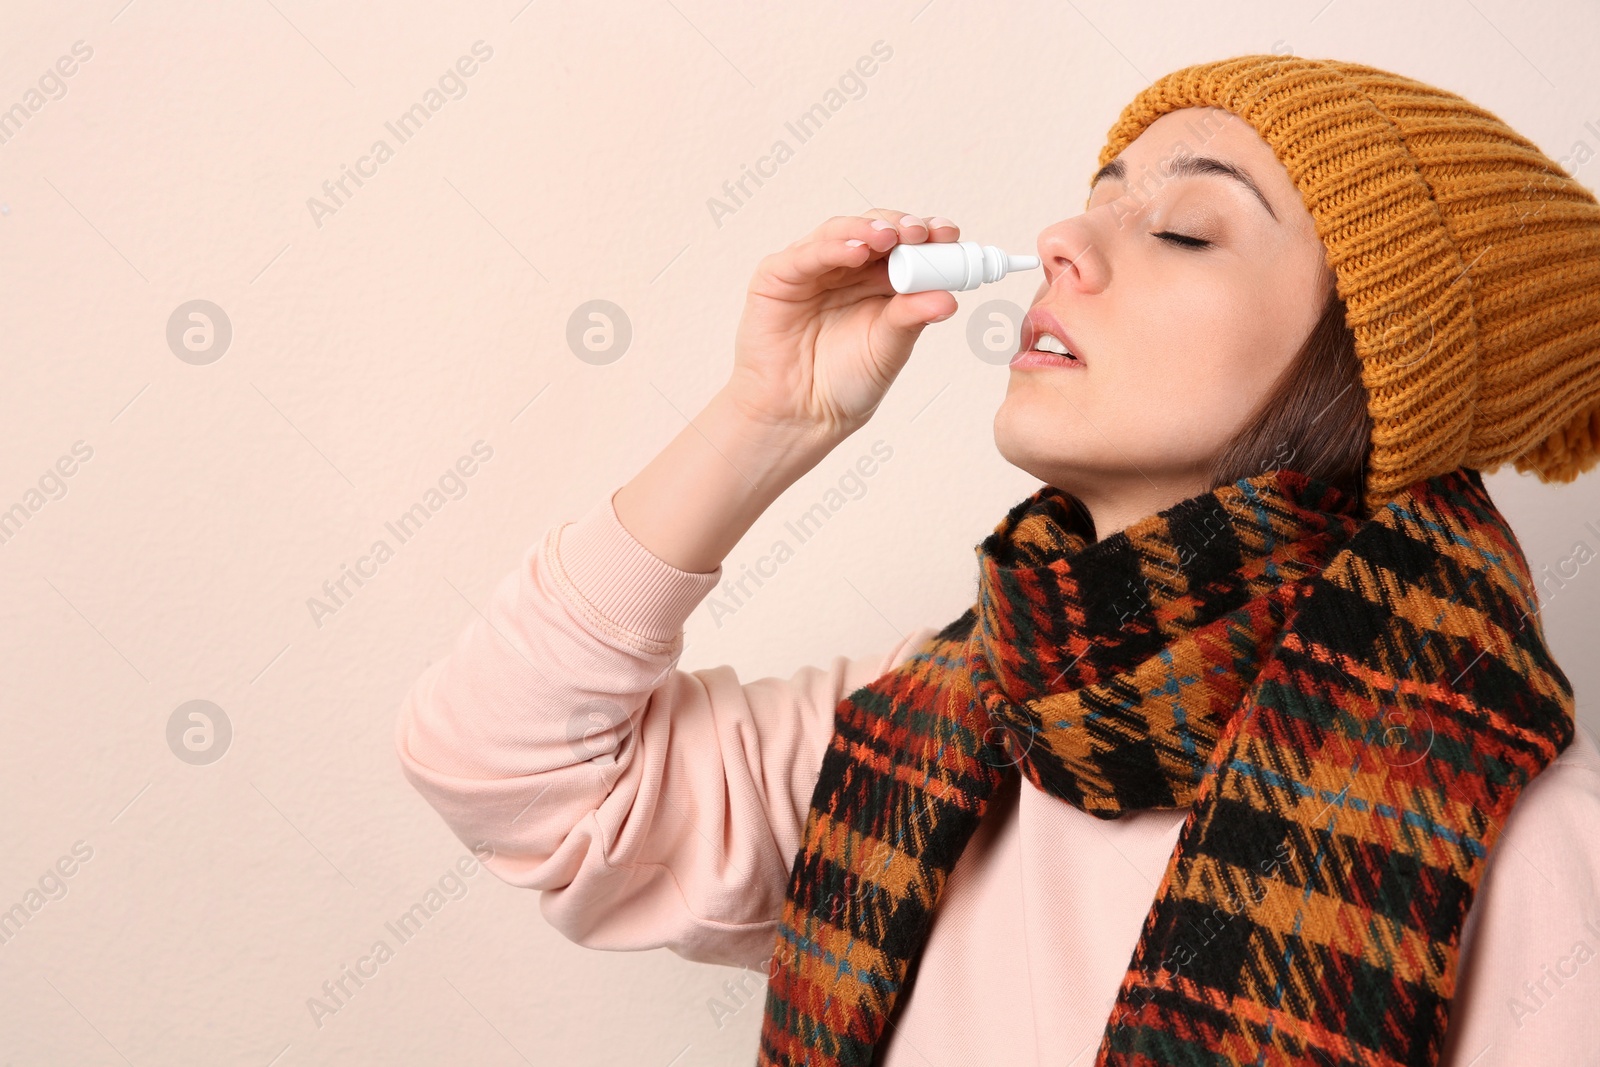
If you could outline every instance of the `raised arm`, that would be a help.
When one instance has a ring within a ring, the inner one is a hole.
[[[903,659],[935,630],[922,627],[883,652],[801,667],[793,676],[742,681],[728,665],[688,672],[676,669],[683,622],[721,573],[687,573],[653,556],[620,525],[608,498],[577,521],[556,526],[496,588],[482,618],[474,615],[448,656],[430,665],[415,682],[401,707],[395,741],[404,774],[462,841],[487,856],[488,870],[513,885],[542,891],[541,909],[552,925],[578,944],[605,949],[669,948],[688,959],[757,967],[770,950],[788,876],[838,700]]]
[[[910,654],[935,628],[915,631],[884,652],[802,668],[790,677],[741,682],[731,667],[678,671],[684,619],[720,579],[722,559],[772,501],[870,418],[926,324],[954,310],[950,293],[893,294],[883,257],[897,242],[928,239],[923,222],[889,211],[883,218],[840,215],[761,263],[749,286],[729,383],[637,476],[576,522],[557,524],[498,585],[482,617],[471,618],[449,654],[420,673],[401,706],[394,742],[404,773],[460,838],[504,881],[542,891],[541,908],[551,923],[577,943],[616,950],[667,946],[690,959],[756,966],[768,951],[838,700]],[[934,240],[957,240],[956,227],[942,225]]]

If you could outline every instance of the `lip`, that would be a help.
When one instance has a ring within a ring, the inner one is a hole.
[[[1047,351],[1031,350],[1023,350],[1013,357],[1009,364],[1010,369],[1041,368],[1048,368],[1078,371],[1086,369],[1085,364],[1080,361],[1075,361]]]
[[[1068,335],[1058,320],[1045,307],[1036,305],[1028,311],[1023,320],[1020,347],[1010,362],[1010,366],[1048,366],[1062,368],[1081,368],[1086,366],[1087,360],[1075,340]],[[1066,359],[1056,354],[1037,350],[1033,347],[1039,337],[1045,334],[1054,335],[1077,357],[1076,361]]]

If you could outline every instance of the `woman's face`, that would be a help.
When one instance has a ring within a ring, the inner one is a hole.
[[[1082,366],[1012,366],[1006,394],[994,420],[995,441],[1006,460],[1083,501],[1094,518],[1099,538],[1208,488],[1205,473],[1298,351],[1315,324],[1334,282],[1322,243],[1289,173],[1250,125],[1226,110],[1187,108],[1160,116],[1096,178],[1087,210],[1046,227],[1037,239],[1044,275],[1028,317],[1053,316]],[[1218,160],[1247,178],[1258,192],[1206,162],[1195,174],[1172,169],[1183,161]]]

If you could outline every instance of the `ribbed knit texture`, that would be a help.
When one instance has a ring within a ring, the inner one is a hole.
[[[593,510],[574,523],[561,524],[546,533],[551,542],[552,580],[562,589],[590,627],[648,656],[682,649],[682,619],[714,588],[722,573],[721,565],[709,572],[686,572],[655,557],[615,521],[615,513],[610,508]],[[637,596],[640,583],[648,584],[665,567],[677,581],[658,598]],[[574,527],[576,549],[554,552],[566,526]],[[606,589],[600,602],[591,601],[583,589]],[[622,581],[599,581],[600,571]]]
[[[1497,116],[1452,93],[1378,68],[1335,60],[1256,54],[1190,66],[1165,75],[1135,96],[1112,126],[1096,165],[1110,162],[1156,118],[1175,109],[1210,106],[1224,109],[1246,120],[1272,149],[1295,183],[1323,241],[1354,334],[1374,425],[1367,485],[1369,511],[1415,481],[1462,466],[1491,472],[1508,461],[1548,482],[1568,482],[1600,460],[1600,205],[1592,193]],[[1196,150],[1206,134],[1197,124]]]
[[[1410,487],[1365,520],[1354,498],[1297,472],[1278,469],[1189,498],[1099,541],[1072,497],[1047,485],[1020,502],[978,547],[978,601],[905,662],[841,701],[790,877],[773,956],[757,1062],[777,1067],[871,1065],[900,996],[910,985],[945,883],[1001,783],[1012,774],[1100,818],[1192,804],[1121,986],[1095,1063],[1123,1067],[1189,1064],[1215,1067],[1436,1065],[1455,989],[1461,932],[1489,854],[1520,791],[1574,739],[1572,688],[1547,651],[1524,553],[1473,470],[1456,470]]]

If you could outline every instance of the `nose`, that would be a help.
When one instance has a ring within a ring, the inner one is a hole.
[[[1109,276],[1108,266],[1103,250],[1097,246],[1095,229],[1086,213],[1055,223],[1041,231],[1036,245],[1044,272],[1043,289],[1056,288],[1058,282],[1086,292],[1097,292],[1104,288]]]

